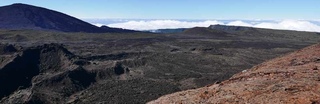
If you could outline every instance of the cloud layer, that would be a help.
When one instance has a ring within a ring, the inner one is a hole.
[[[200,27],[207,27],[211,25],[218,24],[223,24],[223,22],[215,21],[209,21],[193,22],[182,21],[174,20],[156,20],[146,21],[140,20],[142,21],[130,21],[122,23],[116,23],[107,25],[111,27],[116,27],[120,28],[136,30],[147,30],[164,29],[182,28]]]
[[[234,21],[227,21],[229,22],[217,20],[197,21],[192,21],[172,20],[131,20],[133,21],[128,21],[124,22],[109,24],[107,26],[120,28],[136,30],[148,30],[165,29],[182,28],[203,27],[207,27],[211,25],[221,24],[221,25],[242,26],[255,27],[259,28],[278,29],[288,30],[305,31],[316,32],[320,32],[320,25],[306,20],[292,20],[272,21],[254,21],[256,20],[250,21],[242,21],[238,20]],[[104,25],[102,24],[94,24],[98,26]]]
[[[320,32],[320,26],[315,24],[308,21],[296,20],[283,20],[285,21],[281,21],[276,23],[262,23],[254,25],[253,27],[264,28],[277,29],[292,30],[303,31]]]

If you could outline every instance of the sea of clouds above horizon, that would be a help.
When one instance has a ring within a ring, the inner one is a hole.
[[[111,20],[114,22],[103,22],[102,20],[88,21],[96,26],[100,26],[105,25],[111,27],[127,29],[135,30],[139,30],[143,31],[147,30],[168,29],[182,28],[203,27],[207,27],[211,25],[215,25],[220,24],[220,25],[239,26],[243,26],[261,28],[273,29],[288,30],[304,31],[313,32],[320,32],[320,20],[194,20],[196,21],[188,20],[136,20],[122,20],[118,19],[120,20]]]

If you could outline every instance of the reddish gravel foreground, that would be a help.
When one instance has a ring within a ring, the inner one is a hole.
[[[184,91],[171,94],[161,97],[154,101],[149,102],[149,104],[163,104],[176,103],[180,104],[199,103],[221,103],[225,104],[232,103],[237,103],[264,104],[269,103],[276,104],[280,103],[295,104],[320,104],[320,44],[317,44],[286,55],[282,57],[276,58],[263,63],[243,72],[236,74],[228,80],[224,81],[220,83],[211,85],[201,88]]]

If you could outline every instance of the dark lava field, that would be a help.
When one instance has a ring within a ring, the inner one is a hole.
[[[28,30],[0,30],[0,103],[112,103],[145,103],[149,101],[154,100],[163,95],[183,90],[192,89],[201,87],[222,81],[229,78],[234,74],[245,70],[253,66],[269,59],[274,58],[307,46],[320,42],[320,33],[262,29],[245,27],[215,25],[207,28],[199,27],[184,30],[183,32],[167,34],[142,32],[128,33],[84,33],[78,32],[70,33],[50,31]]]

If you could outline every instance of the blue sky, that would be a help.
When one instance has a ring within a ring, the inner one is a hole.
[[[7,5],[14,3],[24,3],[44,7],[55,10],[80,18],[115,18],[138,19],[307,19],[320,19],[320,0],[0,0],[0,6]]]

